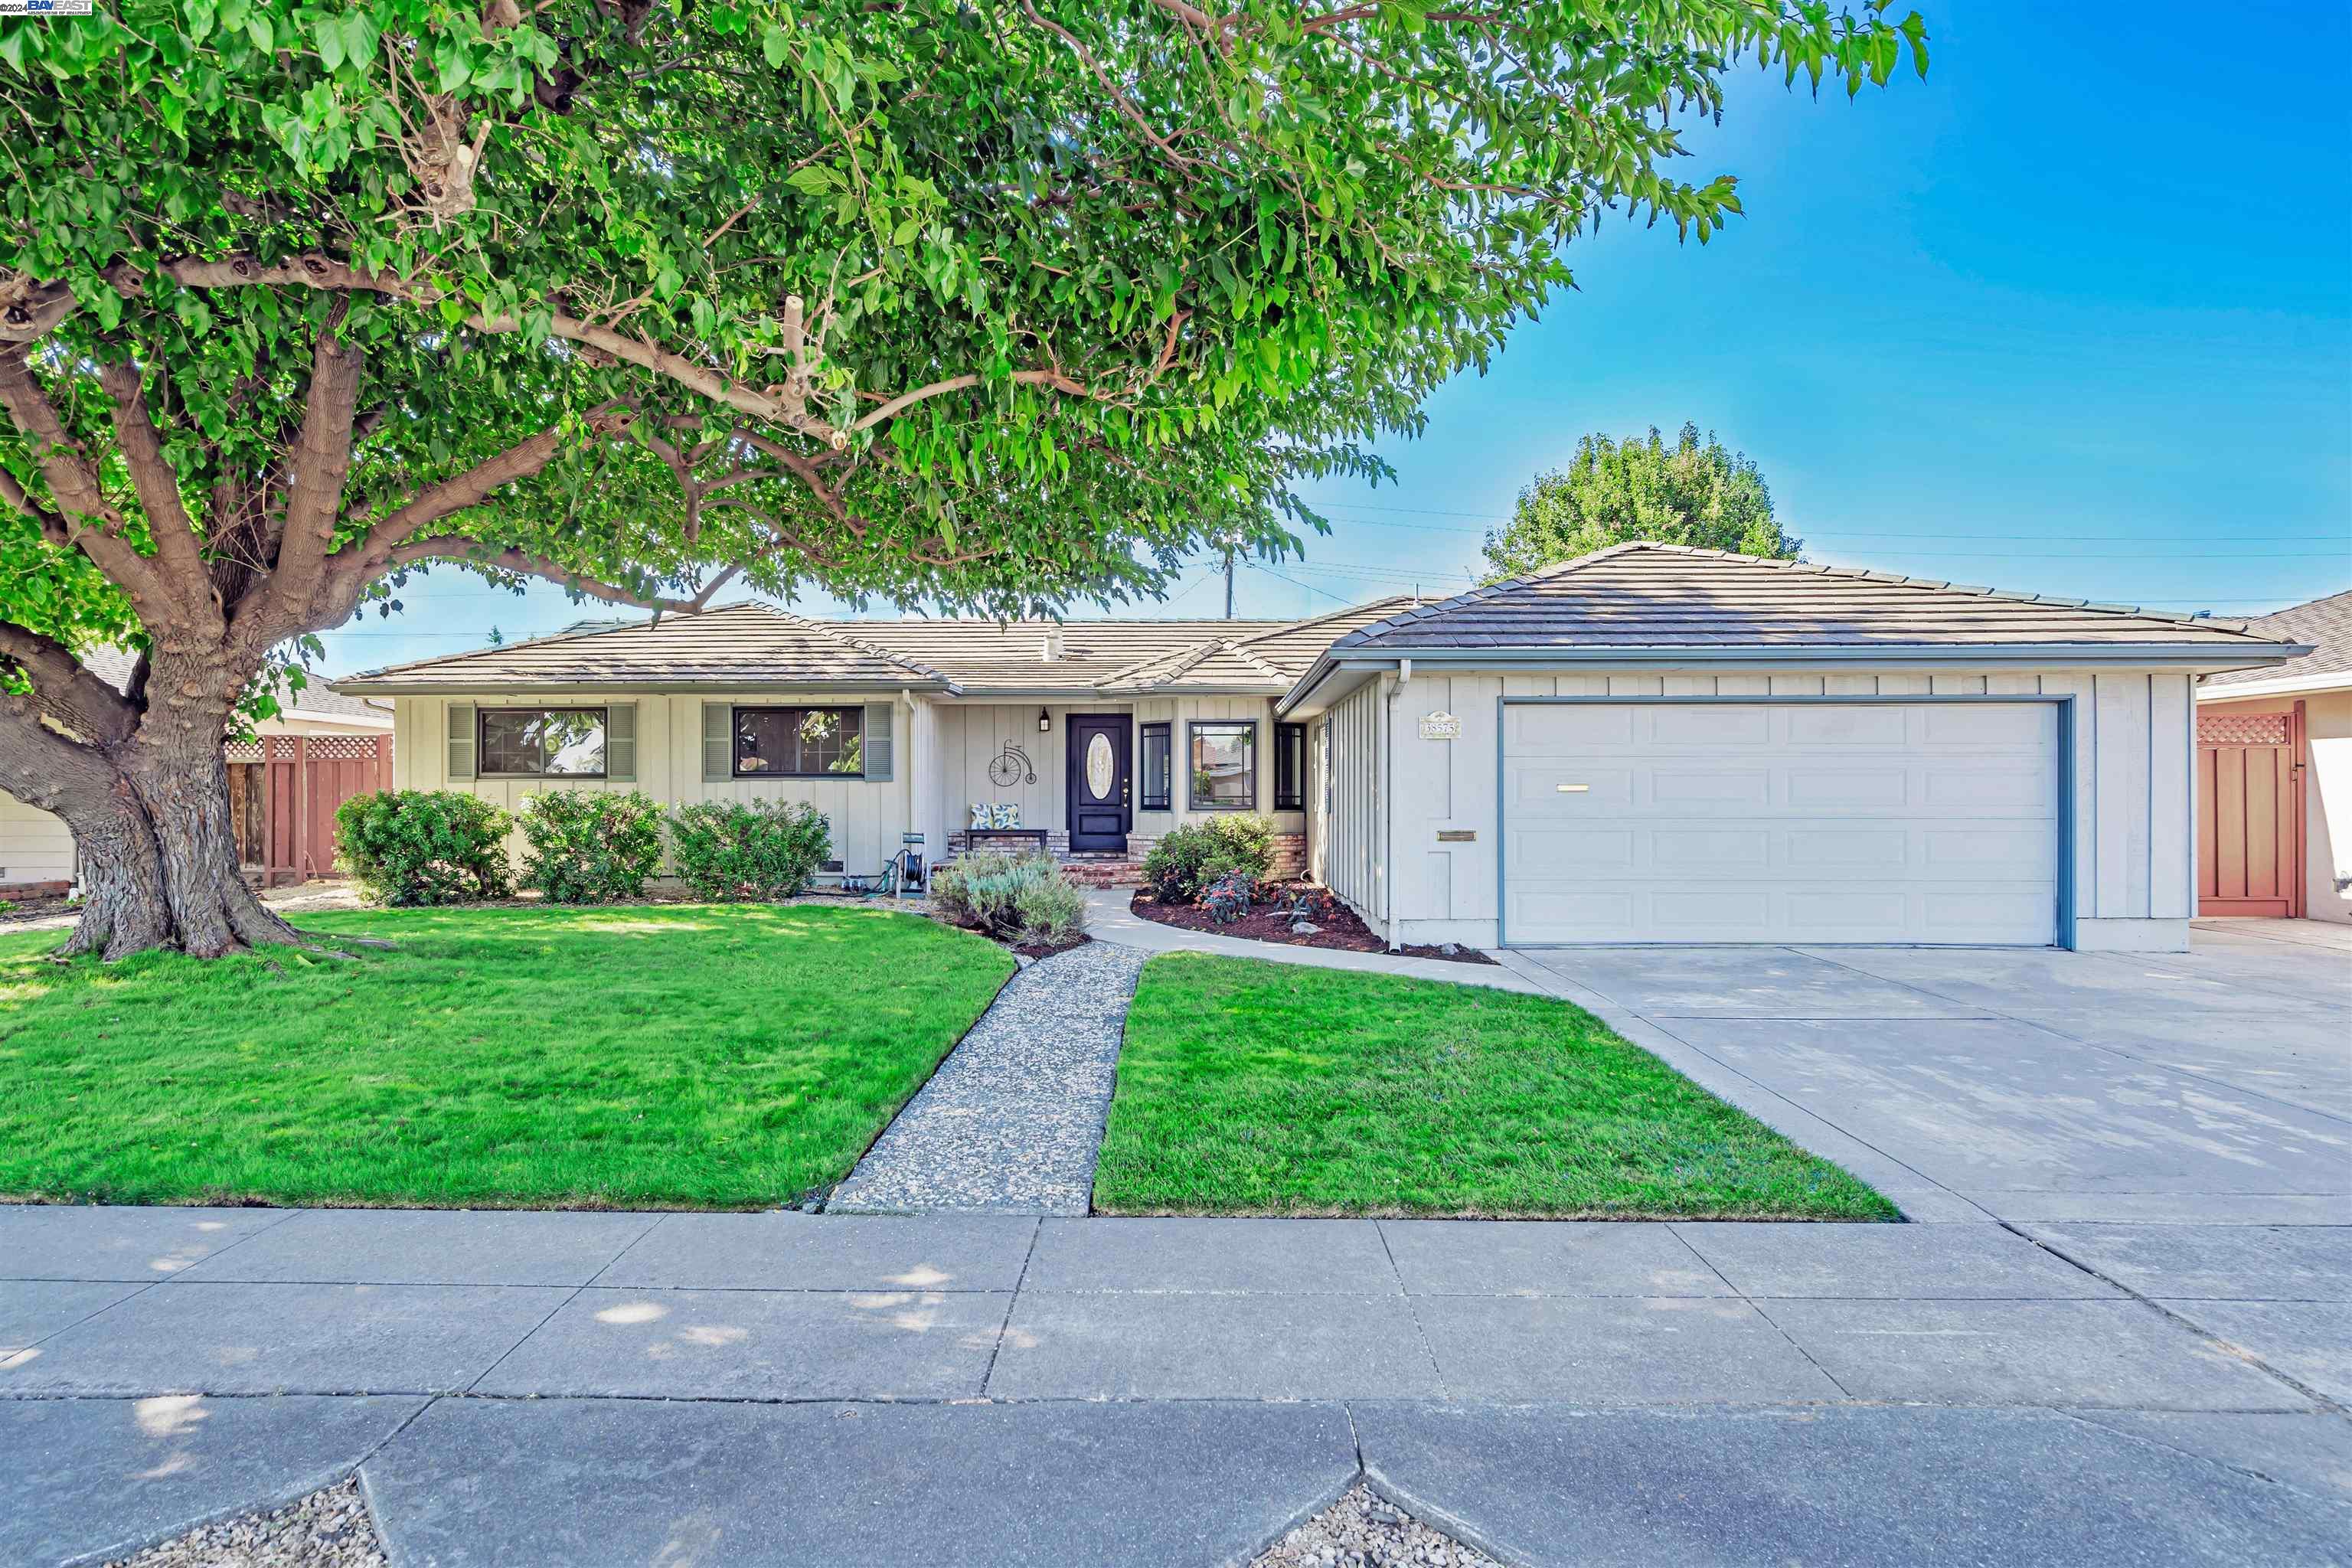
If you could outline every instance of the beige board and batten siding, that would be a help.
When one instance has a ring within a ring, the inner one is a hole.
[[[670,809],[704,801],[797,801],[811,805],[829,817],[834,854],[849,871],[872,874],[898,851],[908,816],[910,787],[899,738],[909,731],[906,701],[870,691],[794,694],[551,689],[517,697],[404,697],[397,699],[399,745],[394,773],[401,789],[462,790],[520,814],[528,796],[556,789],[644,793]],[[702,728],[705,705],[868,708],[880,702],[893,707],[893,776],[887,781],[858,778],[705,778]],[[503,777],[451,778],[449,768],[451,708],[612,708],[625,705],[634,709],[636,758],[634,779]],[[520,868],[523,844],[519,831],[509,845]]]
[[[1802,698],[2073,697],[2074,710],[2069,832],[2074,942],[2084,948],[2176,952],[2185,946],[2194,888],[2190,800],[2193,731],[2189,676],[2165,671],[1932,673],[1842,671],[1818,673],[1415,673],[1396,697],[1391,767],[1395,941],[1496,943],[1500,915],[1498,761],[1503,752],[1497,723],[1502,697]],[[1334,820],[1334,887],[1370,919],[1380,906],[1367,881],[1344,888],[1346,824]],[[1451,741],[1422,739],[1416,719],[1433,710],[1454,714],[1460,732]],[[1340,705],[1367,704],[1371,726],[1380,721],[1373,685],[1367,683]],[[1376,866],[1379,840],[1368,835],[1367,848]]]
[[[5,792],[0,792],[0,887],[24,888],[70,881],[74,868],[74,845],[70,831],[61,817],[31,805]]]
[[[1328,830],[1320,849],[1324,884],[1345,901],[1378,933],[1387,934],[1384,826],[1381,804],[1388,753],[1384,732],[1387,711],[1386,694],[1394,682],[1384,676],[1360,685],[1324,715]]]

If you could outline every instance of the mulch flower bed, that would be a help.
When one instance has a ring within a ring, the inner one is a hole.
[[[1328,918],[1313,921],[1322,929],[1307,934],[1293,934],[1286,900],[1257,906],[1234,921],[1219,924],[1207,909],[1189,904],[1163,904],[1149,889],[1136,893],[1129,907],[1135,916],[1167,925],[1226,936],[1297,946],[1369,952],[1391,952],[1386,942],[1370,931],[1354,912],[1342,905]],[[1496,961],[1473,948],[1459,946],[1449,952],[1439,946],[1414,944],[1394,950],[1406,956],[1478,964],[1494,964]]]

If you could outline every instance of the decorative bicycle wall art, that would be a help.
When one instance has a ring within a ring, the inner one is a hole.
[[[1003,743],[1000,752],[988,765],[988,775],[992,784],[1000,788],[1008,788],[1024,782],[1034,784],[1038,779],[1034,766],[1024,748],[1009,740]]]

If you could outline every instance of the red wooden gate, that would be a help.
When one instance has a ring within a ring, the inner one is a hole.
[[[2200,713],[2198,720],[2198,914],[2204,916],[2265,916],[2300,918],[2304,912],[2304,830],[2303,705],[2297,702],[2292,710],[2271,712]]]
[[[394,739],[387,735],[273,735],[261,738],[262,804],[261,859],[265,885],[272,886],[331,874],[334,868],[334,816],[337,806],[352,796],[393,787]]]

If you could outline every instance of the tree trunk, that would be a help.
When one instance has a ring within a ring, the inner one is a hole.
[[[128,776],[151,825],[159,864],[169,943],[194,956],[213,957],[245,947],[305,942],[301,934],[261,902],[244,880],[234,835],[225,762],[218,743],[193,754],[176,747],[135,761]]]
[[[150,822],[126,782],[93,799],[59,803],[79,853],[84,900],[79,921],[59,952],[65,956],[95,953],[109,961],[164,944],[170,940],[170,923],[161,857]]]

